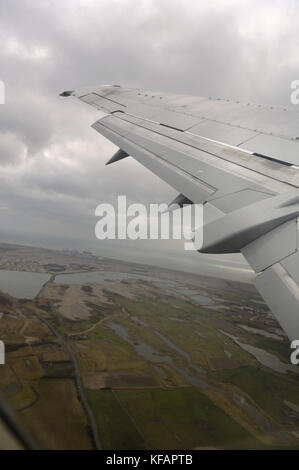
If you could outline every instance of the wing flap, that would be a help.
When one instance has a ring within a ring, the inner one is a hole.
[[[248,262],[256,272],[260,272],[291,255],[297,251],[297,220],[292,220],[279,226],[251,243],[244,248],[243,247],[242,253]]]
[[[258,290],[269,306],[271,310],[291,340],[295,339],[299,339],[299,232],[299,218],[290,221],[280,226],[246,246],[241,251],[249,263],[258,274],[255,280],[255,284]]]
[[[299,340],[299,286],[286,270],[284,268],[281,263],[279,263],[269,268],[255,278],[255,286],[269,306],[272,312],[290,339],[291,340]]]
[[[258,133],[252,130],[244,129],[228,124],[213,121],[205,119],[190,129],[189,130],[190,133],[208,138],[220,142],[224,142],[230,145],[237,146],[242,144],[246,147],[246,142],[250,139],[258,135]]]
[[[299,146],[297,140],[289,140],[284,138],[262,134],[260,134],[251,138],[244,143],[239,146],[256,153],[262,154],[275,159],[298,166],[299,166]]]

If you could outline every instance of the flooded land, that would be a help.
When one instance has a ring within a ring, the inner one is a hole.
[[[6,347],[6,364],[0,367],[0,390],[17,414],[26,430],[42,448],[59,449],[199,449],[203,448],[240,449],[248,448],[261,449],[299,448],[299,368],[290,364],[289,342],[265,304],[251,285],[210,278],[182,272],[97,257],[88,252],[60,251],[0,244],[0,337]]]

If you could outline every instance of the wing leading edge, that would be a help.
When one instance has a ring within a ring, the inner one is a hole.
[[[113,86],[104,86],[77,92],[66,92],[62,96],[73,95],[108,114],[93,124],[93,128],[121,149],[107,163],[113,163],[130,155],[177,190],[179,194],[178,200],[204,204],[204,219],[212,207],[214,216],[210,222],[208,214],[203,229],[203,245],[200,251],[207,253],[230,253],[241,252],[257,274],[255,285],[270,307],[290,339],[299,339],[299,170],[299,142],[295,134],[299,124],[299,113],[293,110],[268,108],[255,105],[244,105],[223,100],[188,97]]]

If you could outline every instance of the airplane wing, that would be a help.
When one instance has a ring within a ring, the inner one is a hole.
[[[241,252],[257,274],[255,284],[291,340],[299,338],[299,111],[294,108],[277,108],[226,100],[159,93],[148,90],[134,89],[108,85],[77,91],[65,91],[62,96],[74,96],[107,114],[93,124],[93,128],[120,148],[110,160],[108,164],[131,156],[177,190],[178,196],[175,201],[180,204],[195,203],[204,204],[203,244],[199,251],[206,253],[234,253]]]

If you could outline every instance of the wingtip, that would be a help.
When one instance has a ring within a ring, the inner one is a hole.
[[[59,96],[63,97],[67,97],[71,96],[74,92],[74,90],[68,90],[66,91],[65,91],[59,94]]]

